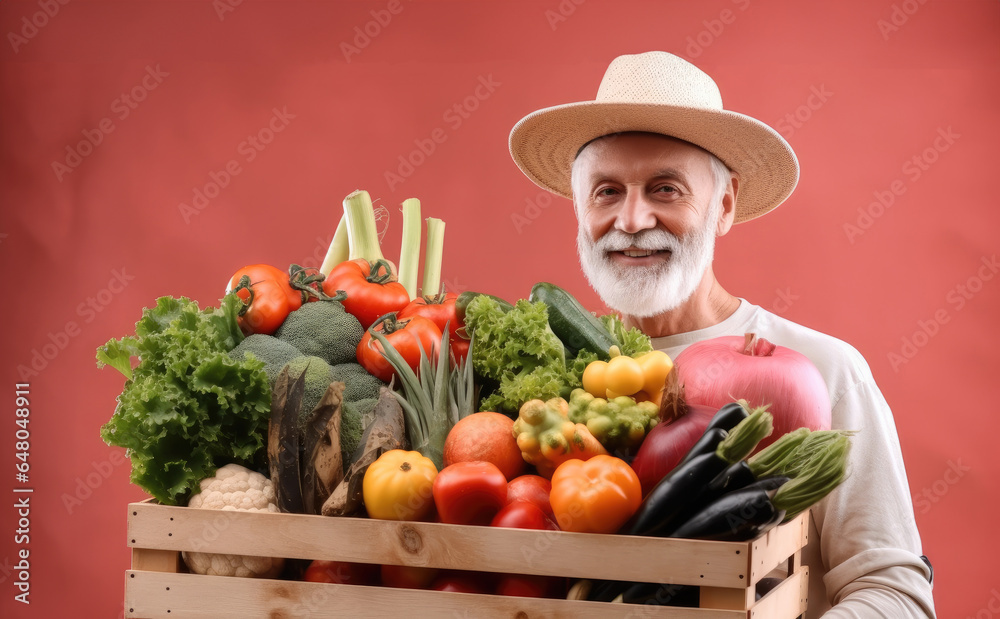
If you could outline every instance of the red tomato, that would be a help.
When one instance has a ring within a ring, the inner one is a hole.
[[[551,490],[551,482],[547,479],[538,475],[522,475],[515,478],[508,483],[508,503],[520,500],[536,504],[550,518],[555,519],[549,497]]]
[[[456,363],[467,359],[470,347],[471,341],[468,339],[461,333],[456,333],[452,332],[450,342],[452,356],[453,356]]]
[[[396,372],[382,354],[382,346],[372,335],[372,330],[382,334],[403,358],[411,369],[417,374],[421,356],[421,347],[430,358],[434,358],[442,338],[442,332],[429,320],[418,315],[405,320],[397,320],[393,313],[368,328],[357,347],[357,360],[369,373],[388,383]]]
[[[458,316],[456,308],[457,293],[442,293],[435,296],[424,296],[414,299],[398,313],[398,318],[404,318],[412,316],[422,316],[434,322],[443,333],[446,329],[450,329],[449,340],[452,355],[457,362],[465,359],[468,354],[470,341],[465,333],[464,323]]]
[[[491,526],[498,527],[543,530],[558,530],[556,523],[546,515],[538,505],[527,501],[519,500],[507,504],[498,512],[491,522]]]
[[[507,482],[502,472],[490,462],[459,462],[443,468],[435,479],[432,489],[432,493],[441,522],[452,524],[464,524],[487,525],[506,503],[507,491]]]
[[[428,589],[440,573],[438,568],[427,568],[412,566],[382,565],[380,570],[382,585],[397,588]]]
[[[345,291],[346,297],[342,302],[346,311],[356,317],[366,329],[380,317],[388,313],[399,311],[409,303],[409,296],[404,286],[397,281],[389,263],[383,260],[376,262],[373,266],[363,259],[343,262],[334,267],[322,284],[323,291],[330,296],[336,296],[338,290]]]
[[[380,566],[376,564],[369,564],[338,561],[313,560],[304,573],[303,580],[313,582],[364,585],[372,585],[378,582],[380,575]]]
[[[453,332],[463,326],[457,317],[455,303],[458,296],[456,293],[445,293],[434,296],[423,296],[412,300],[405,307],[399,311],[399,317],[403,318],[416,315],[422,316],[432,321],[444,332],[447,324]]]
[[[494,412],[478,412],[466,416],[457,422],[449,432],[445,440],[443,456],[445,465],[463,461],[483,461],[490,462],[497,466],[509,481],[525,471],[526,465],[513,433],[513,420],[505,415]]]
[[[499,595],[540,598],[547,597],[556,597],[558,593],[558,584],[560,579],[548,576],[534,575],[505,574],[500,576],[494,592]]]
[[[489,581],[489,575],[484,573],[451,570],[441,574],[435,579],[430,588],[437,591],[486,594],[492,592],[492,587]]]
[[[302,300],[301,293],[293,289],[289,282],[289,275],[280,269],[270,265],[258,264],[243,267],[234,274],[228,283],[226,291],[235,293],[245,304],[238,318],[238,323],[245,334],[261,333],[270,335],[280,327],[289,313],[301,306]]]

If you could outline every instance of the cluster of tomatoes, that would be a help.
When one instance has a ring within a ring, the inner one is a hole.
[[[388,383],[395,372],[381,353],[381,346],[372,336],[373,331],[381,332],[414,371],[419,367],[421,349],[430,357],[438,350],[444,332],[448,332],[451,355],[457,362],[467,357],[470,343],[456,309],[457,293],[448,293],[411,299],[403,285],[398,282],[391,263],[382,259],[371,263],[363,258],[338,263],[326,277],[316,269],[292,264],[287,272],[271,265],[261,264],[246,266],[236,272],[227,284],[227,291],[236,294],[244,304],[237,321],[246,335],[254,333],[271,335],[280,327],[289,314],[306,303],[318,301],[339,301],[348,313],[354,316],[365,330],[365,334],[358,346],[358,362],[370,373]]]
[[[445,444],[444,467],[439,471],[432,460],[415,451],[393,450],[385,452],[368,469],[363,480],[363,498],[369,517],[379,519],[441,522],[456,524],[546,530],[559,529],[550,501],[551,481],[540,476],[525,473],[526,467],[511,433],[512,421],[502,414],[487,412],[473,414],[460,421],[449,434]],[[545,576],[448,570],[413,566],[379,565],[317,560],[312,562],[302,578],[308,581],[371,585],[533,597],[560,597],[565,594],[566,579]]]
[[[622,459],[600,454],[586,460],[574,459],[560,464],[549,479],[530,472],[513,435],[513,420],[496,412],[478,412],[461,419],[450,431],[444,445],[443,467],[439,470],[432,460],[415,451],[393,450],[385,452],[368,468],[363,481],[363,499],[369,517],[379,519],[440,522],[450,524],[545,530],[609,533],[617,531],[638,508],[642,497],[638,477]],[[565,579],[515,574],[496,574],[389,565],[377,566],[315,560],[305,575],[306,580],[355,584],[381,584],[385,586],[537,597],[559,597],[565,594]]]

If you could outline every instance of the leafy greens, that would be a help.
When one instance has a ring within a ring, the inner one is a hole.
[[[497,387],[480,402],[479,410],[491,410],[515,416],[522,403],[535,398],[543,400],[569,393],[572,388],[580,385],[579,375],[573,370],[582,370],[572,357],[568,359],[562,342],[549,327],[547,310],[544,303],[519,299],[513,308],[505,312],[498,303],[485,294],[471,301],[466,312],[466,327],[473,335],[473,345],[470,352],[473,368],[478,375],[495,382]]]
[[[159,297],[155,307],[144,309],[133,336],[112,340],[97,350],[97,367],[111,366],[119,370],[127,379],[112,418],[101,428],[101,436],[106,443],[126,448],[132,464],[131,480],[165,505],[183,504],[201,479],[210,477],[218,467],[232,462],[254,468],[254,462],[262,456],[269,417],[271,393],[263,363],[252,356],[237,361],[225,354],[244,339],[236,320],[242,302],[233,295],[225,296],[218,307],[201,310],[196,302],[186,298]],[[132,368],[132,357],[138,357],[138,364]]]

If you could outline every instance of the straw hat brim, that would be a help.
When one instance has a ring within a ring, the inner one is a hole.
[[[791,194],[797,183],[799,174],[798,162],[792,149],[775,129],[751,117],[731,111],[655,104],[586,101],[545,108],[532,113],[520,120],[511,131],[509,142],[511,156],[526,176],[541,187],[558,195],[571,199],[570,170],[579,149],[588,142],[601,136],[628,131],[652,132],[674,137],[696,145],[713,154],[740,176],[735,223],[756,218],[777,207]]]

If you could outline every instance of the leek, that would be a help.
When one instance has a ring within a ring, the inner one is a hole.
[[[444,239],[445,221],[435,218],[427,218],[427,234],[425,252],[425,260],[422,287],[422,293],[429,296],[438,295],[441,291],[441,274]]]
[[[419,252],[421,241],[420,216],[421,212],[420,201],[415,198],[410,198],[403,201],[402,210],[403,221],[402,228],[402,238],[398,270],[398,280],[404,287],[412,300],[418,296],[418,271],[420,256]]]
[[[366,190],[356,190],[345,198],[343,203],[347,227],[349,250],[348,260],[363,259],[372,264],[384,259],[381,250],[377,231],[373,205],[370,196]]]
[[[325,276],[328,276],[335,266],[349,259],[349,252],[348,235],[346,215],[342,215],[337,227],[333,238],[329,246],[325,257],[320,268],[320,273]]]

